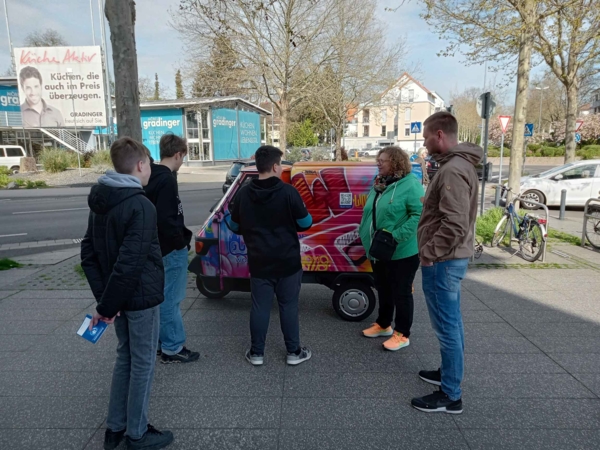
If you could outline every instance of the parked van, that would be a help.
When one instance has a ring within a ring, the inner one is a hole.
[[[371,315],[375,307],[374,283],[371,266],[361,242],[358,230],[363,212],[363,208],[377,172],[375,162],[300,162],[283,168],[282,181],[291,184],[297,189],[313,219],[313,226],[307,231],[299,233],[302,265],[304,271],[303,283],[315,283],[325,285],[334,291],[332,301],[333,307],[341,318],[351,321],[359,321]],[[250,292],[250,278],[246,248],[242,236],[237,235],[230,230],[225,219],[236,200],[236,195],[240,188],[259,176],[255,165],[243,168],[224,196],[211,211],[210,215],[195,238],[196,255],[189,266],[189,270],[197,275],[196,284],[201,293],[208,298],[222,298],[231,291]],[[413,175],[422,180],[421,165],[412,164]]]
[[[0,145],[0,166],[6,167],[10,169],[13,174],[19,173],[20,167],[20,159],[27,156],[25,150],[20,146]]]

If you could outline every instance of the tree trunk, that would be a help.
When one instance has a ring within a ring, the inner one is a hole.
[[[567,163],[575,161],[576,153],[576,146],[575,135],[576,123],[578,108],[578,97],[579,91],[577,82],[574,82],[567,86],[567,111],[565,137],[565,163]]]
[[[142,138],[139,99],[137,58],[135,38],[135,2],[131,0],[106,0],[105,9],[105,14],[108,20],[110,29],[115,80],[115,90],[116,110],[118,129],[118,138],[128,136],[142,143]]]
[[[335,156],[336,154],[335,160],[338,161],[342,161],[342,141],[343,125],[337,125],[335,128],[335,150],[336,148]]]
[[[533,35],[530,30],[524,30],[521,37],[518,60],[517,83],[513,129],[510,159],[508,186],[513,189],[513,192],[518,193],[520,188],[520,181],[522,173],[523,154],[524,144],[524,135],[526,119],[529,83],[531,67],[531,59],[533,44]]]
[[[279,101],[280,109],[280,121],[279,146],[281,150],[285,153],[287,146],[287,130],[289,111],[289,103],[285,97]]]

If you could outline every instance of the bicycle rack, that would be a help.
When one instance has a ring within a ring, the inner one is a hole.
[[[587,222],[589,217],[591,217],[588,213],[588,207],[590,203],[595,202],[599,203],[600,205],[600,198],[591,198],[586,201],[584,209],[583,222],[581,245],[583,247],[585,247],[586,237],[586,228]]]
[[[527,199],[526,202],[540,207],[543,209],[546,214],[546,222],[547,223],[543,224],[546,231],[546,238],[550,230],[550,213],[547,206],[542,203],[535,202],[531,200]],[[548,241],[547,238],[544,242],[544,250],[542,253],[542,262],[546,262],[546,250]],[[512,226],[510,232],[510,248],[512,248]],[[515,200],[515,202],[519,202],[519,206],[521,206],[521,200]]]

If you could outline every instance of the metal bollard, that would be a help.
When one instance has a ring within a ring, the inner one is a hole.
[[[500,188],[498,187],[496,187],[495,198],[495,206],[498,207],[499,207],[500,201]]]
[[[564,220],[565,218],[566,198],[567,194],[567,190],[563,189],[562,191],[561,189],[561,200],[560,207],[559,220]]]

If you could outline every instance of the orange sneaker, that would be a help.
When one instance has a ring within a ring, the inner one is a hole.
[[[393,332],[393,336],[382,344],[386,350],[395,351],[399,350],[410,345],[410,340],[401,333],[397,332]]]
[[[380,327],[377,323],[373,323],[371,327],[362,331],[363,335],[370,338],[381,337],[387,337],[393,335],[393,330],[391,326],[384,328]]]

